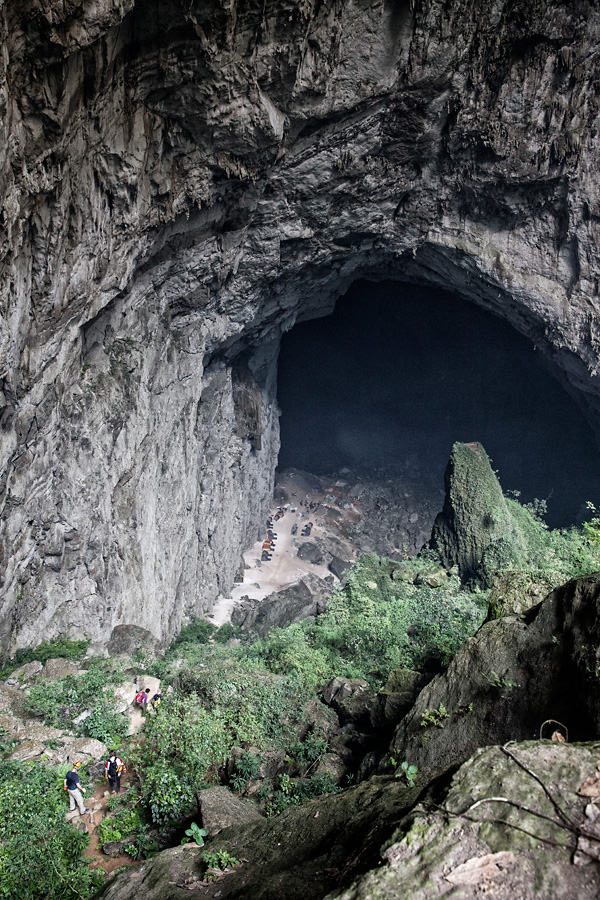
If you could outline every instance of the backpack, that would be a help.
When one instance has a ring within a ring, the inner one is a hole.
[[[135,700],[136,703],[140,704],[145,701],[146,696],[144,692],[141,692],[136,695]]]
[[[109,760],[107,772],[109,778],[114,779],[117,774],[117,764],[116,760]]]

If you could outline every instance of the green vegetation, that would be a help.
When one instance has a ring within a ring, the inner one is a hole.
[[[223,871],[233,868],[240,864],[240,860],[234,857],[227,850],[220,850],[216,851],[208,851],[203,854],[202,859],[208,869],[213,869]]]
[[[63,638],[58,638],[44,643],[35,648],[17,650],[13,657],[1,659],[0,680],[5,680],[16,669],[32,661],[38,661],[45,664],[49,658],[63,658],[75,661],[82,659],[85,655],[90,642],[86,640],[78,641],[70,641]]]
[[[446,665],[462,643],[476,631],[485,618],[487,595],[463,590],[457,575],[444,575],[440,587],[414,582],[431,576],[436,564],[431,554],[403,563],[393,563],[370,554],[361,558],[348,577],[345,587],[331,597],[326,612],[314,621],[308,620],[274,631],[266,638],[253,644],[248,651],[251,656],[260,658],[271,671],[292,674],[307,688],[314,689],[335,675],[365,678],[375,687],[381,687],[392,669],[401,667],[419,670],[428,664]]]
[[[209,711],[204,708],[200,699],[195,693],[186,696],[178,695],[160,707],[156,715],[147,719],[145,732],[146,738],[135,759],[135,765],[144,771],[142,795],[149,809],[154,823],[163,824],[182,819],[194,800],[195,792],[201,785],[216,781],[218,768],[225,763],[230,745],[224,714],[218,706]]]
[[[308,800],[323,794],[336,793],[341,790],[327,774],[296,780],[292,780],[288,774],[284,773],[278,777],[272,791],[268,796],[265,809],[268,817],[278,815],[290,806],[300,804]]]
[[[499,675],[496,671],[492,671],[489,675],[485,674],[483,676],[490,685],[500,690],[501,689],[511,690],[515,687],[519,687],[517,683]]]
[[[409,765],[408,761],[403,761],[400,766],[399,771],[396,771],[395,776],[397,778],[404,778],[408,787],[415,787],[415,778],[418,773],[418,768],[414,765]],[[393,767],[397,766],[397,761],[392,757],[390,757],[390,763]]]
[[[523,506],[514,500],[507,499],[507,504],[515,526],[521,538],[519,551],[512,550],[505,544],[493,545],[488,556],[484,561],[484,566],[494,574],[507,570],[523,571],[554,587],[566,582],[571,578],[589,574],[600,569],[600,540],[596,539],[593,521],[582,526],[565,529],[548,529],[542,517],[545,512],[545,505],[542,500]]]
[[[128,722],[124,716],[114,711],[114,700],[113,693],[108,686],[117,684],[124,679],[118,667],[104,659],[90,661],[89,670],[79,675],[68,675],[56,681],[43,681],[31,687],[24,705],[27,712],[35,716],[41,716],[47,723],[59,728],[73,729],[73,720],[86,711],[91,710],[91,714],[80,723],[78,730],[80,734],[100,740],[108,744],[117,743],[127,732]]]
[[[194,842],[199,846],[204,846],[204,839],[208,834],[207,830],[197,825],[194,821],[187,830],[186,828],[185,834],[181,841],[182,846],[190,841]]]
[[[25,765],[17,762],[5,761],[0,763],[0,896],[5,900],[78,900],[91,898],[102,884],[102,875],[91,871],[81,855],[89,840],[88,836],[79,834],[72,825],[65,820],[65,797],[62,787],[62,777],[38,764]]]
[[[421,727],[425,728],[431,726],[443,728],[445,724],[445,719],[449,718],[449,714],[443,704],[440,704],[438,708],[432,710],[426,709],[423,712],[420,724]]]
[[[135,833],[139,830],[142,825],[142,821],[139,812],[134,809],[125,808],[118,812],[116,815],[104,818],[97,829],[100,844],[113,841],[118,841]]]
[[[147,833],[147,826],[143,825],[138,831],[134,840],[128,844],[123,848],[125,852],[135,860],[139,860],[152,857],[157,851],[159,847],[158,843],[152,836]]]
[[[260,757],[246,751],[242,755],[236,762],[236,771],[230,782],[232,789],[237,792],[242,792],[245,788],[249,781],[256,777],[259,771],[261,762]]]

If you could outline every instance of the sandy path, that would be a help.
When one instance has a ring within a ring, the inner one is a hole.
[[[322,578],[332,575],[325,564],[317,565],[297,557],[298,546],[312,539],[301,537],[300,533],[309,520],[313,522],[313,537],[323,533],[323,529],[319,522],[324,510],[307,513],[298,509],[295,514],[288,510],[282,518],[274,524],[273,530],[277,535],[275,551],[270,561],[261,562],[261,553],[264,537],[257,541],[244,555],[244,561],[247,567],[244,571],[244,582],[234,586],[229,597],[220,597],[214,605],[212,613],[208,616],[214,624],[219,626],[230,620],[234,604],[244,596],[260,600],[296,582],[305,574],[312,573]],[[295,537],[290,533],[295,522],[298,526],[298,532]],[[277,510],[274,506],[272,513]]]

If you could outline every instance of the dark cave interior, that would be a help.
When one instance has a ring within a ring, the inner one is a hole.
[[[298,324],[283,337],[278,367],[278,397],[282,413],[279,469],[294,467],[322,475],[347,468],[370,477],[378,473],[397,474],[439,490],[443,485],[443,473],[454,441],[481,441],[498,473],[504,491],[519,490],[522,503],[545,498],[548,508],[546,520],[551,527],[567,526],[585,517],[587,499],[597,503],[599,450],[592,430],[576,403],[550,371],[548,364],[532,343],[504,321],[456,295],[435,289],[399,283],[358,281],[338,301],[332,315]]]

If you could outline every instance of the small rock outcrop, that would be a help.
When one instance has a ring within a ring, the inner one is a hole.
[[[431,677],[419,672],[402,668],[398,668],[391,673],[386,683],[377,694],[371,712],[371,724],[375,731],[391,731],[400,721],[413,705],[419,693]]]
[[[367,682],[361,679],[352,679],[336,676],[323,687],[322,694],[323,702],[335,710],[339,717],[341,723],[353,723],[358,727],[365,725],[370,721],[371,712],[375,702],[376,693]]]

